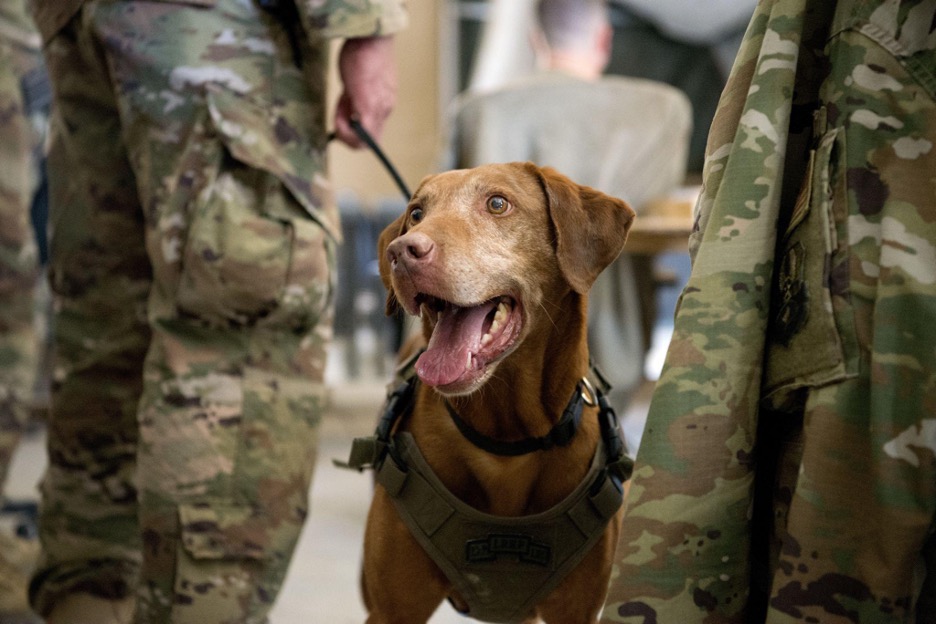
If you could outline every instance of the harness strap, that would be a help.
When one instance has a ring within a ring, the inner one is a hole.
[[[575,395],[591,404],[597,403],[602,443],[598,445],[586,478],[565,500],[548,511],[530,516],[503,517],[486,514],[467,505],[452,494],[431,470],[409,432],[394,433],[396,423],[412,409],[417,378],[411,369],[412,358],[397,371],[402,381],[391,391],[374,436],[355,439],[348,463],[335,461],[335,465],[357,469],[375,468],[376,479],[386,490],[412,535],[441,569],[467,603],[471,617],[487,621],[522,622],[530,609],[553,589],[584,558],[623,503],[623,483],[630,477],[634,462],[627,456],[616,415],[604,395],[608,385],[599,373],[597,387],[580,382],[590,393],[588,399],[579,387]]]
[[[610,477],[616,481],[617,487],[623,491],[623,483],[631,477],[634,465],[634,461],[626,453],[626,448],[617,415],[608,402],[607,397],[599,391],[597,398],[599,409],[598,417],[601,435],[608,457],[606,468]]]
[[[386,455],[396,453],[391,444],[391,435],[396,422],[411,410],[414,397],[417,378],[413,376],[396,385],[394,389],[388,393],[388,397],[374,435],[368,437],[354,438],[348,461],[344,462],[333,459],[333,464],[338,467],[353,469],[360,471],[367,469],[378,469],[383,462]]]
[[[418,353],[401,364],[398,373],[398,379],[402,379],[389,393],[374,435],[367,437],[354,439],[348,461],[332,460],[335,466],[361,471],[372,468],[379,469],[386,455],[396,453],[391,440],[392,433],[396,422],[411,411],[418,379],[411,367]],[[602,440],[606,449],[606,471],[623,492],[623,483],[631,477],[634,461],[627,455],[617,416],[604,395],[608,385],[598,368],[591,366],[599,382],[593,393],[599,407],[598,418]],[[522,454],[528,451],[513,445],[541,445],[537,450],[545,450],[554,445],[561,446],[568,443],[574,435],[581,417],[584,395],[581,382],[559,422],[547,436],[515,442],[502,442],[484,436],[483,444],[489,444],[492,449],[484,449],[501,455]],[[463,423],[468,429],[461,432],[471,441],[470,435],[483,436],[465,423],[451,410],[451,414],[456,424]],[[486,447],[476,443],[481,449]]]

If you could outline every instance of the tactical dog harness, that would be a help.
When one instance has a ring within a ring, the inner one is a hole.
[[[386,489],[407,528],[453,584],[455,589],[468,606],[466,614],[481,621],[510,623],[520,621],[580,562],[599,538],[623,502],[623,482],[629,477],[634,463],[627,457],[615,414],[603,394],[585,378],[579,383],[561,420],[549,435],[488,448],[497,442],[474,431],[449,407],[450,415],[466,437],[480,447],[500,455],[515,455],[571,443],[585,403],[598,404],[602,438],[584,480],[561,503],[539,514],[517,517],[500,517],[477,511],[453,495],[432,471],[409,432],[393,433],[395,424],[411,411],[418,379],[411,371],[389,395],[374,436],[355,439],[348,464],[335,464],[360,470],[374,468],[377,482]],[[599,388],[608,388],[598,371]]]

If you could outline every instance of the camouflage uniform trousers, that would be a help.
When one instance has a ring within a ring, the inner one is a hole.
[[[30,592],[35,609],[46,615],[66,593],[79,591],[114,600],[135,595],[137,623],[263,622],[277,595],[305,518],[324,397],[322,380],[331,325],[337,214],[324,175],[324,91],[326,48],[287,30],[277,18],[246,1],[223,0],[211,9],[182,4],[92,0],[47,44],[46,59],[55,92],[52,138],[48,160],[51,200],[50,282],[56,301],[56,351],[49,428],[49,467],[43,481],[40,532],[44,554]]]
[[[603,622],[936,623],[936,188],[936,1],[870,2],[823,2],[772,0],[761,2],[722,102],[725,124],[713,123],[692,277],[679,302],[674,338],[651,407],[635,473]],[[758,214],[773,180],[765,169],[786,164],[787,213]],[[767,100],[770,71],[797,69],[797,88],[773,81],[786,106],[751,108],[750,103]],[[825,26],[803,35],[800,44],[787,33],[806,12]],[[772,146],[778,110],[788,113],[790,138]],[[751,327],[767,339],[762,346],[737,336]],[[809,73],[822,76],[810,102]],[[759,47],[757,64],[744,52]],[[808,140],[800,144],[793,134],[800,129]]]
[[[21,85],[24,76],[41,65],[41,54],[38,48],[28,47],[6,37],[0,27],[0,502],[10,460],[31,410],[38,357],[38,340],[34,325],[34,294],[39,273],[37,247],[30,218],[30,207],[38,182],[37,159],[40,137],[26,113]]]

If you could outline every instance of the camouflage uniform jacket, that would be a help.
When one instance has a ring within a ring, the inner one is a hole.
[[[405,26],[407,18],[402,0],[361,0],[354,2],[345,2],[337,0],[281,0],[282,4],[294,2],[301,20],[307,32],[328,38],[351,37],[363,37],[395,33]],[[78,10],[86,0],[37,0],[35,11],[36,23],[45,41],[49,40]],[[209,7],[214,6],[218,0],[154,0],[160,2]]]
[[[6,0],[0,4],[0,40],[5,40],[32,49],[39,49],[41,41],[35,31],[35,27],[29,12],[29,2],[25,0]]]
[[[651,405],[635,469],[603,622],[713,623],[718,622],[936,622],[936,348],[936,0],[760,0],[724,91],[709,137],[703,189],[690,242],[693,269],[677,308],[674,334]]]

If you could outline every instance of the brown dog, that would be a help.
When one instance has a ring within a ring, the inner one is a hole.
[[[378,444],[379,450],[389,446],[389,458],[371,463],[380,469],[364,537],[363,590],[370,623],[425,623],[445,597],[474,618],[507,622],[591,623],[597,619],[605,594],[620,521],[620,481],[616,493],[601,464],[603,435],[597,407],[591,406],[597,394],[581,381],[590,374],[586,340],[587,294],[596,277],[620,253],[635,214],[625,203],[529,163],[510,163],[444,173],[424,179],[403,214],[382,233],[379,244],[381,275],[388,291],[388,314],[399,308],[422,318],[423,341],[404,350],[424,349],[413,367],[418,377],[411,409],[392,424],[395,442]],[[567,411],[577,405],[579,413],[569,435]],[[550,514],[564,505],[570,507],[551,521]],[[578,542],[579,555],[569,553]]]

